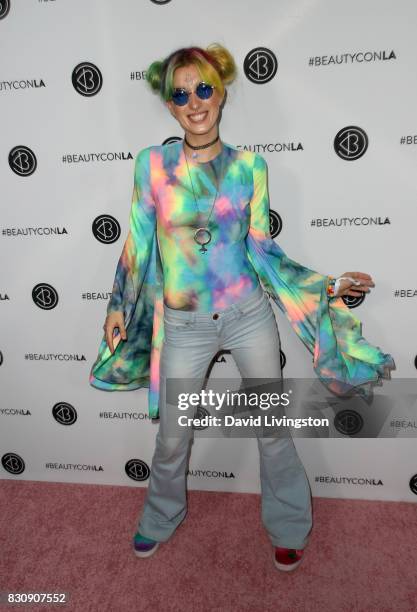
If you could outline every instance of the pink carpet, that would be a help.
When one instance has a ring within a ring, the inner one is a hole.
[[[138,559],[132,552],[131,543],[146,489],[132,487],[87,485],[3,480],[0,484],[0,591],[70,592],[70,603],[65,606],[23,606],[22,610],[58,610],[88,612],[250,611],[366,612],[417,611],[417,504],[388,502],[348,501],[317,498],[313,500],[314,528],[301,565],[291,575],[275,570],[272,559],[272,548],[260,521],[260,497],[252,494],[189,492],[188,516],[168,543],[162,544],[154,556],[148,559]]]

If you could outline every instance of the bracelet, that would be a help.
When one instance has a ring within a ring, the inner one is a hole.
[[[335,288],[336,278],[332,276],[329,276],[328,279],[327,291],[327,295],[330,299],[330,297],[334,297],[335,293]]]

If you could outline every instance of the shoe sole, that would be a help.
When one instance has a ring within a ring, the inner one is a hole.
[[[276,561],[275,555],[274,555],[273,559],[276,568],[281,571],[287,571],[287,572],[295,570],[301,563],[303,559],[301,559],[292,564],[286,565],[287,564],[282,564]]]
[[[157,543],[154,547],[147,551],[139,551],[134,548],[133,550],[135,555],[138,557],[143,558],[149,557],[153,555],[159,547],[159,543]]]

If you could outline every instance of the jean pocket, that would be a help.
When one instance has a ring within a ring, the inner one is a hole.
[[[184,330],[191,329],[195,326],[195,322],[189,319],[183,319],[183,320],[175,318],[169,317],[164,316],[164,324],[167,329],[180,330]]]

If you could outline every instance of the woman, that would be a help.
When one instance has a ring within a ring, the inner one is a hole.
[[[151,63],[146,79],[184,130],[184,140],[163,146],[150,146],[140,151],[136,157],[130,228],[118,265],[98,357],[91,370],[90,381],[94,387],[109,390],[129,390],[149,385],[149,414],[160,419],[146,500],[134,540],[134,550],[139,557],[151,556],[162,542],[167,541],[186,515],[186,479],[187,457],[191,439],[190,428],[185,428],[182,437],[169,436],[166,379],[192,379],[195,391],[201,390],[209,363],[220,349],[229,349],[243,378],[276,378],[281,376],[279,333],[269,298],[273,298],[313,356],[314,371],[328,388],[340,395],[352,389],[369,392],[370,384],[389,377],[395,366],[393,358],[368,343],[361,335],[361,324],[339,298],[343,295],[358,296],[375,286],[369,273],[349,272],[338,279],[312,271],[287,257],[270,236],[266,161],[261,156],[224,143],[219,136],[219,119],[226,95],[225,87],[235,79],[236,67],[231,55],[222,45],[212,44],[206,50],[194,47],[176,50],[164,60]],[[273,546],[275,567],[288,571],[298,567],[311,529],[311,494],[306,474],[291,437],[283,439],[258,437],[262,499],[262,519]]]

